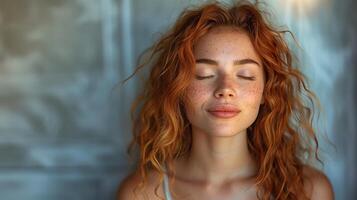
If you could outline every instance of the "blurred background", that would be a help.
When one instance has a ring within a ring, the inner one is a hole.
[[[185,7],[205,2],[204,0],[46,0],[0,0],[0,200],[19,200],[66,199],[71,200],[114,199],[117,186],[130,169],[126,148],[131,138],[129,107],[138,90],[139,78],[133,78],[123,87],[118,86],[118,82],[132,73],[138,57],[142,51],[150,46],[172,23]],[[322,111],[316,126],[321,136],[325,133],[334,146],[322,140],[322,157],[326,164],[322,168],[331,180],[338,200],[357,199],[356,185],[357,171],[355,167],[357,163],[357,104],[357,39],[357,2],[352,0],[266,0],[267,10],[273,14],[269,17],[277,26],[290,29],[295,35],[302,49],[294,48],[311,87],[321,101]]]

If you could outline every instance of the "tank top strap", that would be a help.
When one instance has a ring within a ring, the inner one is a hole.
[[[169,181],[166,168],[165,166],[164,173],[163,187],[165,198],[167,200],[173,200],[173,199],[170,192],[169,187]]]

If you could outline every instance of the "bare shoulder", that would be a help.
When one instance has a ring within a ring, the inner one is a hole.
[[[120,200],[134,199],[134,188],[142,181],[138,172],[132,172],[132,173],[122,180],[122,181],[117,192],[117,199]]]
[[[334,198],[333,188],[331,183],[327,176],[324,173],[317,169],[313,167],[306,165],[305,165],[303,169],[305,190],[308,195],[311,199],[312,200],[318,200],[322,199],[327,200],[333,200]]]
[[[155,192],[155,188],[160,184],[159,179],[158,173],[151,171],[149,172],[148,176],[147,181],[144,186],[143,190],[138,191],[135,195],[134,190],[136,186],[140,183],[141,183],[142,179],[143,179],[139,172],[135,171],[136,172],[133,172],[125,178],[123,180],[119,186],[117,193],[117,200],[132,200],[134,199],[139,200],[156,199]],[[159,190],[159,195],[163,196],[162,195],[161,190]]]

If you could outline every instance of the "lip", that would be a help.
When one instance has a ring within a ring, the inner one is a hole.
[[[232,118],[239,114],[241,111],[236,107],[232,105],[226,104],[222,104],[220,105],[216,105],[207,110],[210,114],[216,117],[221,118]]]

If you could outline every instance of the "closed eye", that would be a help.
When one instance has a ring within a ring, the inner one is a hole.
[[[200,76],[196,75],[196,79],[200,80],[207,79],[214,77],[213,75],[207,76]]]
[[[238,75],[239,78],[242,78],[248,80],[255,80],[255,77],[251,77],[243,76]]]

